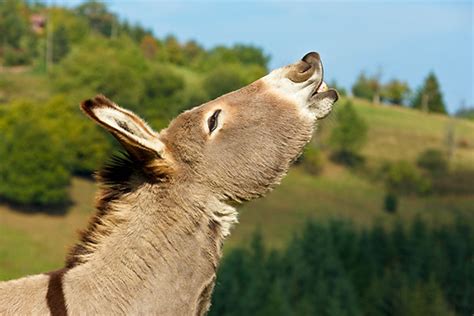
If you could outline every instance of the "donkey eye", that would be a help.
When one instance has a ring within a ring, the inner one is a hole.
[[[210,118],[209,116],[208,122],[209,134],[210,134],[217,128],[218,124],[218,117],[221,111],[220,109],[214,112]]]

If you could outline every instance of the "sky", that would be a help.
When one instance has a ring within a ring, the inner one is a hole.
[[[474,106],[474,70],[473,66],[474,34],[473,25],[474,5],[472,1],[365,1],[184,1],[107,0],[110,10],[131,22],[137,22],[152,30],[158,38],[172,33],[181,41],[194,39],[207,48],[222,44],[227,45],[238,43],[250,44],[260,47],[271,56],[270,68],[275,68],[296,61],[309,51],[316,51],[320,53],[325,70],[325,78],[328,82],[334,79],[345,88],[349,89],[362,70],[369,74],[381,74],[382,82],[397,78],[408,82],[413,89],[419,87],[429,72],[433,71],[439,79],[444,98],[451,114],[462,106]],[[49,0],[56,4],[76,5],[81,0]]]

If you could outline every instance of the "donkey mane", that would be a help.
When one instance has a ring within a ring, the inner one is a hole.
[[[135,159],[128,153],[123,150],[112,156],[99,171],[94,174],[94,178],[99,185],[99,189],[96,199],[96,212],[90,219],[86,229],[79,231],[79,241],[76,245],[72,247],[66,259],[66,268],[72,268],[87,261],[87,259],[95,250],[101,239],[109,235],[115,227],[124,222],[125,218],[120,215],[118,210],[112,206],[113,202],[118,200],[123,196],[133,191],[138,187],[130,182],[133,175],[145,182],[153,183],[166,181],[167,177],[166,171],[161,169],[156,165],[148,165],[146,162]],[[149,173],[153,171],[153,176]]]

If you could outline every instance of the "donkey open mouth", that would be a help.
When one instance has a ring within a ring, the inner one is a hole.
[[[321,119],[327,116],[331,112],[333,104],[339,99],[336,90],[328,88],[327,84],[323,81],[324,71],[319,54],[315,52],[310,52],[303,57],[299,62],[276,70],[265,77],[267,83],[274,87],[281,94],[291,95],[291,97],[301,108],[303,113],[315,119]],[[288,80],[284,80],[285,76]]]

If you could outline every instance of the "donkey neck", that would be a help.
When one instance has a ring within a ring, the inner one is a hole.
[[[95,251],[88,255],[87,261],[71,269],[64,277],[64,290],[68,306],[79,308],[77,312],[84,312],[84,305],[79,302],[84,300],[84,295],[96,304],[90,304],[93,313],[141,313],[145,311],[156,314],[202,314],[207,310],[214,282],[216,269],[221,255],[221,246],[231,224],[236,221],[235,210],[193,185],[172,185],[168,184],[156,185],[144,184],[140,188],[108,203],[117,219],[106,219],[111,226],[114,222],[118,223],[108,234],[99,238]],[[80,300],[75,304],[70,301],[76,299]]]

